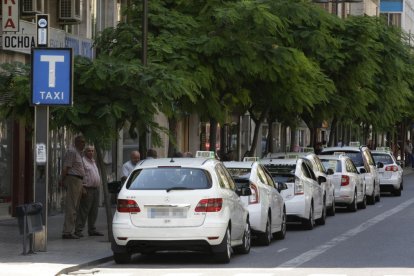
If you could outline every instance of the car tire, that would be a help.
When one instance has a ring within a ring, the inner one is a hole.
[[[302,222],[303,227],[307,230],[311,230],[313,229],[315,225],[314,215],[313,202],[310,207],[309,213],[309,217]]]
[[[113,254],[113,258],[116,264],[126,264],[130,263],[131,259],[131,254],[127,252],[118,253],[114,252]]]
[[[356,197],[357,192],[355,190],[354,192],[353,200],[348,206],[348,208],[347,206],[348,211],[355,212],[357,211],[357,195]]]
[[[281,226],[281,230],[273,234],[273,237],[278,240],[283,240],[285,238],[287,229],[287,217],[285,208],[284,207],[282,221]]]
[[[367,199],[366,194],[364,194],[362,202],[358,203],[358,209],[366,209],[367,205]]]
[[[230,227],[227,227],[225,236],[224,236],[222,241],[220,245],[216,246],[219,247],[215,250],[214,255],[215,260],[220,263],[229,263],[231,258],[232,251],[231,242],[231,234]]]
[[[242,245],[235,247],[235,252],[241,254],[247,254],[250,252],[251,246],[251,230],[249,221],[247,221],[245,227],[242,240]]]
[[[393,195],[396,196],[401,196],[401,190],[402,190],[400,185],[400,188],[393,191]]]
[[[270,216],[268,216],[267,219],[265,230],[265,232],[258,235],[258,242],[262,245],[266,246],[270,245],[272,239],[271,224]]]
[[[335,196],[333,195],[332,203],[331,207],[327,210],[327,215],[330,216],[335,216],[336,212],[335,205]]]
[[[372,194],[372,195],[367,197],[367,203],[370,205],[375,205],[375,189]]]
[[[319,225],[325,225],[326,221],[326,215],[327,211],[326,202],[326,198],[324,198],[324,200],[322,212],[321,218],[317,219],[316,222]]]
[[[380,202],[380,193],[381,195],[380,190],[378,186],[379,193],[378,191],[378,195],[375,196],[375,202]]]

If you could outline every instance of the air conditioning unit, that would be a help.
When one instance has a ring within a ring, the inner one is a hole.
[[[23,0],[21,1],[22,9],[22,13],[25,14],[42,14],[44,10],[44,0]]]
[[[81,9],[80,0],[59,0],[59,20],[65,22],[69,24],[75,24],[80,22],[81,20]]]

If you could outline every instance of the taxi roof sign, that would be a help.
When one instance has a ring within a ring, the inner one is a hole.
[[[390,152],[390,150],[391,152],[390,147],[377,147],[376,150],[379,151]]]
[[[350,141],[349,146],[354,147],[359,147],[360,146],[360,142],[358,141],[353,141],[355,142],[351,142]]]
[[[301,147],[301,151],[304,152],[314,152],[314,148],[312,147]]]
[[[344,152],[334,152],[333,155],[336,156],[343,155],[346,153]]]
[[[252,162],[259,161],[259,157],[244,157],[243,160],[243,162]]]
[[[215,153],[212,151],[198,151],[197,150],[195,158],[196,157],[197,158],[215,158]]]

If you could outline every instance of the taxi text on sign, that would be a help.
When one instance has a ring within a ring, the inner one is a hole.
[[[31,56],[32,60],[32,105],[72,105],[72,98],[73,88],[72,84],[73,76],[73,63],[72,48],[33,48]]]
[[[19,0],[2,0],[2,26],[3,32],[18,32],[19,30]]]

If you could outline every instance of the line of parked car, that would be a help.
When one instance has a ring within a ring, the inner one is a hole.
[[[301,223],[305,229],[312,230],[316,224],[325,225],[327,216],[334,216],[336,207],[343,206],[354,212],[380,200],[380,192],[390,192],[397,196],[401,195],[403,187],[402,169],[393,156],[386,148],[371,152],[367,147],[352,146],[352,147],[326,147],[319,156],[311,152],[296,153],[269,154],[264,159],[251,158],[241,162],[219,162],[211,152],[198,152],[196,158],[170,158],[142,160],[122,185],[112,191],[118,193],[117,206],[112,225],[113,234],[111,246],[115,263],[129,263],[133,253],[147,254],[167,250],[185,250],[210,252],[217,261],[223,263],[229,262],[233,253],[248,254],[250,250],[252,237],[263,245],[269,245],[273,239],[285,239],[287,223]]]

